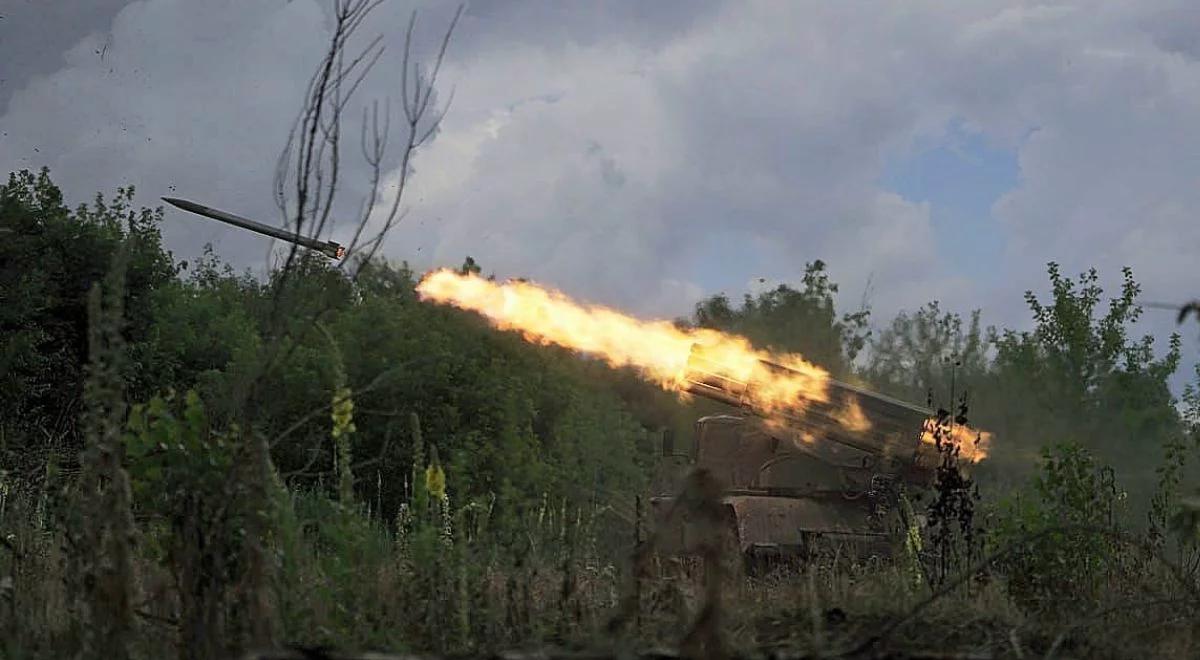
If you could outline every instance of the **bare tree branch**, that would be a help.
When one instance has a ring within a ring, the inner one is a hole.
[[[306,88],[303,105],[295,119],[276,164],[273,189],[276,205],[287,228],[299,234],[316,238],[328,230],[337,211],[343,175],[342,129],[348,104],[385,51],[381,37],[375,37],[350,55],[352,38],[383,0],[333,0],[333,26],[326,50]],[[365,105],[360,133],[360,150],[367,168],[368,190],[358,205],[358,215],[352,220],[353,236],[337,269],[347,275],[352,285],[371,263],[388,233],[404,218],[403,203],[414,152],[435,131],[446,110],[433,110],[432,97],[450,40],[464,9],[460,4],[441,40],[430,76],[418,76],[410,86],[408,71],[412,61],[416,12],[412,14],[406,31],[400,82],[407,133],[395,162],[398,180],[388,191],[380,190],[386,171],[392,171],[387,156],[391,126],[390,105],[386,100],[381,118],[378,102],[371,102],[370,125]],[[297,323],[296,310],[284,307],[295,287],[300,246],[292,244],[276,270],[268,315],[268,333],[272,339],[256,373],[251,376],[241,399],[248,402],[269,373],[289,358],[315,324],[332,310],[329,301]],[[368,225],[379,223],[366,242],[361,241]]]
[[[325,52],[305,89],[302,105],[293,121],[276,163],[272,187],[273,197],[285,227],[296,234],[316,238],[330,230],[340,207],[339,197],[346,168],[341,142],[347,107],[384,53],[383,37],[372,38],[360,49],[352,45],[356,34],[383,0],[331,0],[333,25]],[[404,107],[419,111],[406,114],[407,135],[395,160],[389,160],[387,147],[391,129],[391,103],[385,100],[382,118],[378,102],[371,102],[369,134],[364,105],[360,143],[369,189],[358,205],[358,214],[351,219],[354,238],[335,270],[347,276],[352,286],[371,262],[388,231],[403,217],[402,203],[415,150],[434,131],[446,112],[430,109],[437,75],[417,80],[411,92],[404,75],[401,88]],[[307,342],[314,329],[337,305],[330,299],[304,311],[294,304],[300,287],[301,247],[292,242],[281,260],[272,265],[264,351],[252,370],[234,384],[234,419],[251,429],[255,406],[270,375]],[[313,410],[267,443],[268,450],[330,408],[328,404]],[[227,487],[218,498],[215,519],[222,519],[241,495]],[[360,254],[358,241],[380,208],[385,209],[380,228]],[[460,6],[442,39],[434,71],[439,71],[451,36],[464,8]],[[383,371],[356,393],[366,393],[415,360]],[[316,446],[303,467],[284,476],[288,478],[305,475],[322,457],[321,445]],[[404,51],[405,67],[412,60],[414,13],[405,37]],[[399,170],[399,182],[386,191],[379,190],[385,174],[394,166]],[[240,449],[250,455],[254,443],[248,443]],[[390,448],[385,442],[380,455]]]

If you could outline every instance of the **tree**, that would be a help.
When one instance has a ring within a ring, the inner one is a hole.
[[[133,187],[121,189],[109,200],[98,194],[90,206],[82,205],[72,211],[65,206],[62,194],[45,168],[37,174],[26,171],[11,174],[7,184],[0,188],[0,227],[4,230],[0,250],[0,334],[6,340],[0,344],[0,386],[7,394],[0,403],[0,417],[7,426],[47,429],[52,435],[76,438],[76,421],[82,396],[83,368],[89,358],[87,346],[87,295],[92,285],[102,280],[119,245],[128,243],[125,295],[125,334],[132,356],[124,374],[132,396],[144,396],[157,384],[152,374],[139,368],[155,318],[154,294],[173,280],[176,272],[169,254],[162,249],[158,226],[162,213],[132,207]]]
[[[358,214],[348,222],[353,233],[341,262],[328,268],[293,243],[271,279],[269,302],[265,305],[264,345],[256,361],[240,371],[232,398],[236,421],[249,427],[260,404],[271,401],[275,390],[268,387],[278,369],[296,371],[295,366],[285,367],[301,351],[309,350],[308,362],[319,357],[312,348],[317,327],[358,293],[354,289],[359,276],[370,269],[381,243],[406,213],[403,205],[414,154],[435,132],[446,109],[433,104],[437,79],[451,36],[464,8],[459,7],[445,32],[432,66],[424,70],[412,55],[416,13],[412,14],[405,36],[400,79],[404,134],[399,154],[388,155],[392,121],[390,105],[373,102],[363,113],[359,149],[367,169],[366,192],[358,204]],[[346,166],[343,133],[346,112],[355,93],[383,52],[382,37],[373,38],[356,54],[350,49],[357,32],[379,4],[378,0],[333,0],[333,26],[326,51],[311,79],[302,104],[277,163],[273,194],[284,225],[296,234],[317,237],[330,230],[333,214],[338,210]],[[334,275],[343,275],[354,293],[344,294]],[[399,179],[385,187],[383,177],[394,170]],[[358,383],[346,383],[353,392]]]
[[[988,363],[986,338],[980,326],[980,311],[973,312],[965,328],[963,318],[956,313],[944,312],[935,300],[913,313],[901,312],[871,341],[868,361],[861,373],[872,386],[906,400],[923,403],[930,399],[937,405],[949,409],[959,394],[976,388],[987,373]]]
[[[865,344],[868,335],[867,324],[869,313],[866,309],[839,317],[836,312],[833,297],[838,290],[838,285],[829,281],[824,262],[818,260],[806,265],[802,290],[784,284],[756,296],[744,295],[741,307],[734,307],[723,293],[697,303],[692,322],[697,326],[722,330],[747,337],[754,345],[778,352],[794,352],[838,375],[848,375],[852,361]]]
[[[1180,358],[1180,339],[1173,334],[1166,353],[1155,360],[1152,335],[1134,339],[1130,337],[1130,327],[1143,312],[1136,301],[1140,291],[1130,268],[1123,269],[1122,291],[1110,300],[1107,313],[1096,316],[1103,292],[1095,268],[1072,280],[1063,276],[1055,262],[1047,265],[1052,289],[1050,302],[1043,303],[1030,291],[1025,296],[1036,325],[1032,332],[1007,331],[993,333],[991,339],[996,351],[994,370],[998,388],[1003,396],[1022,403],[1023,419],[1036,419],[1045,431],[1090,444],[1101,438],[1124,436],[1129,441],[1149,429],[1134,420],[1148,414],[1158,420],[1154,424],[1175,423],[1166,379],[1177,369]]]
[[[975,420],[1003,440],[997,443],[996,461],[1032,465],[1043,447],[1056,443],[1071,443],[1083,447],[1107,463],[1121,466],[1125,482],[1132,492],[1147,493],[1153,488],[1155,467],[1162,456],[1162,445],[1181,433],[1180,419],[1167,383],[1180,361],[1180,337],[1173,334],[1165,352],[1156,358],[1152,336],[1132,337],[1132,327],[1142,312],[1137,300],[1140,290],[1130,269],[1124,269],[1121,290],[1109,300],[1106,313],[1099,315],[1104,293],[1095,268],[1073,279],[1062,276],[1058,265],[1050,262],[1047,269],[1051,287],[1050,299],[1044,302],[1031,292],[1024,294],[1035,324],[1032,332],[992,331],[989,338],[996,353],[985,387],[975,399]]]

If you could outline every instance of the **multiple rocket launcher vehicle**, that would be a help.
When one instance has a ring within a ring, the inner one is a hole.
[[[805,557],[837,547],[850,555],[891,555],[898,535],[906,532],[917,521],[905,520],[898,497],[930,488],[944,457],[940,448],[921,436],[941,417],[935,411],[830,379],[827,401],[799,401],[793,410],[766,409],[755,401],[754,384],[729,378],[719,365],[707,359],[701,347],[694,346],[682,379],[686,392],[737,408],[739,415],[710,415],[697,421],[694,436],[684,456],[690,469],[703,468],[720,484],[725,538],[733,542],[752,568],[776,558]],[[694,555],[713,531],[689,519],[674,495],[665,493],[650,499],[659,552],[670,555]],[[837,411],[850,406],[861,410],[867,423],[852,429],[840,421]],[[673,442],[664,439],[663,456],[677,456]],[[764,362],[767,369],[788,371],[788,367]]]

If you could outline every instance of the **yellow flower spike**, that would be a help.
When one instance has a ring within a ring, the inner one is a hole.
[[[333,423],[332,434],[333,438],[339,438],[345,435],[356,431],[356,427],[353,421],[353,402],[351,398],[351,390],[347,387],[339,387],[334,393],[331,415],[331,419]]]
[[[440,463],[436,445],[432,445],[431,450],[430,463],[425,472],[425,482],[427,492],[438,501],[444,502],[447,499],[446,494],[446,480],[445,473]]]
[[[430,495],[440,501],[446,499],[446,480],[444,471],[440,465],[434,464],[428,467],[425,474],[426,484],[426,488]]]

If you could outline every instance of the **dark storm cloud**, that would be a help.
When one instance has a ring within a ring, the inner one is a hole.
[[[34,77],[51,74],[63,66],[62,54],[90,33],[107,33],[114,15],[131,0],[92,0],[82,1],[60,0],[10,0],[0,4],[0,64],[0,113],[4,112],[13,93]],[[106,55],[103,43],[94,54],[99,59]]]

